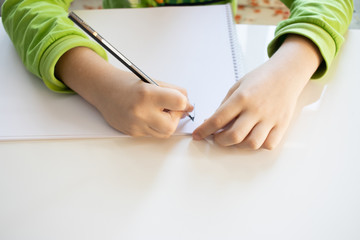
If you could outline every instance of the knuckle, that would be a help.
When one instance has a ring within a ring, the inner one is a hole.
[[[260,148],[262,144],[260,141],[254,138],[251,138],[247,140],[247,146],[251,149],[256,150]]]
[[[145,84],[141,84],[138,89],[138,93],[141,98],[141,96],[144,97],[149,96],[151,92],[149,88]]]
[[[250,95],[248,93],[244,92],[240,92],[237,96],[239,104],[240,103],[244,103],[242,104],[249,102],[250,102]]]
[[[148,102],[152,97],[153,92],[151,90],[151,88],[150,88],[144,84],[142,84],[138,89],[138,90],[135,96],[137,104],[143,105],[144,104]]]
[[[243,136],[238,132],[235,131],[230,133],[228,138],[232,144],[233,145],[241,143],[243,140]]]
[[[174,133],[176,129],[176,125],[172,124],[167,124],[163,126],[160,133],[159,137],[161,138],[165,138],[165,139],[170,137]]]
[[[223,127],[224,126],[224,122],[222,118],[218,117],[216,117],[209,120],[209,125],[216,129],[219,129]]]

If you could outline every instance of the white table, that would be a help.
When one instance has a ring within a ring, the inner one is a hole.
[[[310,82],[302,94],[297,111],[286,136],[278,148],[272,151],[246,151],[233,148],[221,148],[207,141],[195,142],[189,137],[173,137],[167,140],[148,138],[134,138],[0,142],[0,239],[8,240],[23,239],[158,239],[274,239],[278,240],[299,239],[342,239],[351,240],[360,239],[360,152],[359,147],[360,125],[360,68],[358,63],[360,51],[360,30],[349,30],[347,40],[328,75],[323,80]],[[250,70],[266,59],[265,48],[272,36],[274,27],[240,25],[238,29],[246,60],[246,69]],[[23,68],[4,30],[0,25],[1,58],[5,58],[10,66],[0,66],[1,77],[5,78],[11,74],[28,75]],[[19,72],[10,72],[9,67],[15,65]]]

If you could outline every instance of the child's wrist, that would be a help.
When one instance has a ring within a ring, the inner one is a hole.
[[[322,61],[322,57],[319,50],[315,44],[310,40],[302,36],[298,35],[289,35],[281,46],[273,56],[271,57],[270,62],[272,62],[273,67],[278,69],[287,75],[293,75],[298,78],[303,79],[307,82],[312,76],[318,68]]]

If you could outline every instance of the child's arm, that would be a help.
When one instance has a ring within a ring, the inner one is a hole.
[[[272,57],[265,63],[245,76],[231,88],[218,110],[205,122],[194,131],[193,138],[198,140],[214,134],[214,139],[218,144],[226,146],[237,145],[254,149],[262,148],[271,149],[278,145],[287,128],[299,96],[303,88],[311,77],[320,77],[326,72],[342,43],[344,34],[351,20],[353,6],[351,0],[338,1],[334,0],[313,0],[293,1],[284,1],[291,10],[291,18],[278,25],[275,38],[269,46],[268,51]]]
[[[63,80],[64,83],[80,95],[99,110],[110,125],[116,129],[131,136],[152,136],[164,138],[168,137],[173,134],[177,127],[179,121],[186,111],[192,111],[192,107],[188,103],[186,91],[169,85],[164,85],[160,83],[163,87],[159,87],[155,85],[142,82],[133,73],[120,70],[116,68],[107,62],[90,49],[83,47],[79,47],[70,50],[62,56],[56,66],[56,74],[58,78]]]

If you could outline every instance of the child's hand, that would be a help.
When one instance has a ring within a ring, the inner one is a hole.
[[[78,47],[68,51],[61,57],[56,66],[56,75],[68,86],[97,108],[109,124],[116,129],[126,134],[133,136],[153,136],[163,138],[168,137],[174,133],[178,125],[179,120],[183,116],[185,112],[190,112],[194,109],[188,102],[187,95],[185,90],[171,85],[158,82],[160,86],[144,83],[132,73],[119,70],[107,62],[90,49],[82,47]]]
[[[108,85],[112,87],[100,99],[96,105],[99,110],[110,125],[116,129],[126,134],[133,136],[153,136],[161,138],[166,138],[172,135],[175,131],[181,118],[185,112],[191,112],[194,108],[188,103],[187,94],[185,90],[174,86],[157,81],[161,87],[154,85],[145,83],[141,81],[132,73],[122,73],[122,78],[126,78],[127,83],[118,85],[119,79],[115,80],[114,84]]]
[[[238,145],[253,149],[257,149],[261,147],[271,149],[278,145],[288,126],[294,111],[299,95],[306,84],[321,62],[321,56],[316,46],[304,37],[295,36],[289,36],[281,47],[271,59],[239,80],[230,90],[220,106],[212,116],[194,131],[193,136],[194,140],[199,140],[213,134],[215,143],[225,146]]]
[[[277,77],[277,73],[270,69],[272,67],[266,64],[246,75],[231,88],[224,100],[213,116],[194,131],[194,139],[200,139],[208,136],[214,133],[214,141],[223,146],[229,146],[239,144],[252,149],[257,149],[262,146],[269,149],[273,148],[279,142],[285,131],[288,125],[296,103],[297,94],[292,91],[293,89],[287,85],[286,81],[292,81],[284,76]]]

